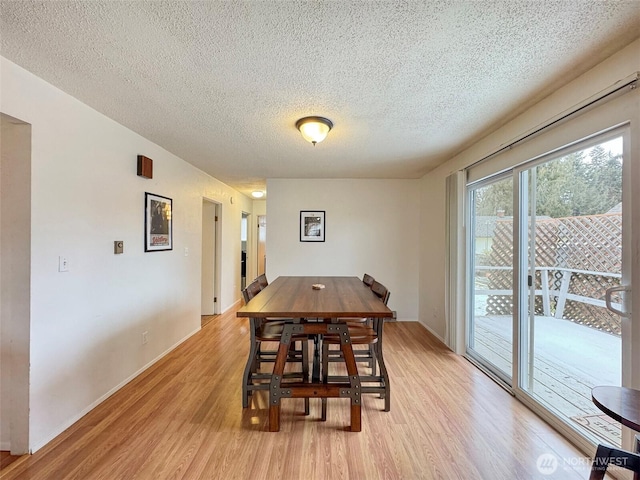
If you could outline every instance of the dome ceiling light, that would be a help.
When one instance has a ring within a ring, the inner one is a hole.
[[[327,118],[315,116],[300,118],[296,123],[296,126],[302,135],[304,139],[311,143],[315,146],[317,143],[322,142],[333,127],[333,123]]]

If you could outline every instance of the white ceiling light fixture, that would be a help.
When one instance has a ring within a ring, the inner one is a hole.
[[[300,118],[296,123],[296,127],[300,132],[302,134],[303,138],[314,145],[324,140],[329,132],[333,127],[333,123],[327,118],[315,116]]]
[[[262,191],[253,191],[252,193],[252,197],[258,199],[264,197],[264,192]]]

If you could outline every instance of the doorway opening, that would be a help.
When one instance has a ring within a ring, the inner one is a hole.
[[[249,215],[243,211],[241,221],[241,264],[240,262],[241,268],[240,276],[241,278],[241,290],[245,290],[247,283],[247,254],[249,241],[248,236],[248,227]]]
[[[220,243],[221,235],[221,204],[203,198],[202,209],[202,224],[201,301],[201,309],[202,321],[201,326],[204,326],[216,316],[220,314],[220,304],[219,300],[221,288],[220,281],[221,276],[220,271],[221,264],[220,259],[221,247]]]
[[[266,215],[258,215],[258,230],[257,253],[257,276],[259,276],[266,273]]]

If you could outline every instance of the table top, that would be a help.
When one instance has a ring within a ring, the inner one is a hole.
[[[615,386],[597,386],[592,389],[592,401],[597,407],[613,419],[634,430],[640,431],[640,391],[628,388]]]
[[[391,318],[393,313],[358,277],[300,276],[280,276],[237,312],[238,317],[264,318],[269,317],[304,318],[338,318],[342,317],[361,318]],[[325,288],[317,291],[311,287],[315,284],[324,284]]]

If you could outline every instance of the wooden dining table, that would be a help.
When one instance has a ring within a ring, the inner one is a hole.
[[[394,314],[358,277],[322,276],[280,276],[237,312],[237,317],[262,318],[292,318],[295,322],[285,324],[276,357],[269,390],[269,431],[279,431],[281,398],[321,398],[338,397],[351,399],[351,431],[361,431],[361,386],[347,325],[340,319],[351,318],[391,318]],[[347,370],[348,382],[326,384],[320,382],[318,373],[319,359],[317,349],[314,355],[312,378],[310,382],[282,383],[283,375],[292,336],[297,334],[310,335],[324,335],[330,333],[340,335],[342,352]],[[323,285],[322,289],[314,289],[313,285]]]

